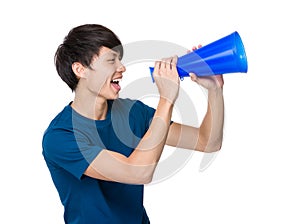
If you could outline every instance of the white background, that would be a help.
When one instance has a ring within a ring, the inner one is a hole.
[[[118,35],[124,44],[142,40],[157,40],[168,41],[189,48],[200,43],[204,45],[236,30],[240,33],[245,46],[249,64],[248,74],[232,74],[224,75],[225,82],[224,91],[226,111],[226,121],[223,147],[213,162],[206,170],[199,172],[199,164],[202,157],[201,153],[194,153],[184,168],[168,179],[157,184],[145,186],[145,206],[153,224],[173,223],[299,223],[300,189],[299,175],[300,169],[299,154],[299,75],[299,9],[295,1],[290,0],[282,1],[272,0],[259,1],[223,0],[191,1],[100,1],[46,1],[20,0],[1,2],[0,26],[1,100],[1,154],[0,159],[1,185],[0,198],[1,208],[0,223],[24,223],[63,224],[63,209],[42,156],[41,139],[44,130],[55,114],[73,98],[72,93],[56,74],[53,62],[54,52],[69,30],[75,26],[87,23],[98,23],[109,27]],[[191,88],[194,103],[203,107],[203,92]],[[128,69],[128,76],[140,76],[132,69]],[[184,85],[195,85],[188,80],[184,80]]]

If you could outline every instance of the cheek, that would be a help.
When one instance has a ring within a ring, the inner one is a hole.
[[[93,72],[95,77],[100,81],[104,81],[110,78],[114,73],[115,69],[113,65],[105,63],[102,61],[96,61],[98,62],[94,64],[93,68],[94,68]]]
[[[91,90],[99,92],[103,87],[104,86],[108,83],[110,83],[111,78],[113,74],[113,69],[107,68],[106,69],[96,70],[92,72],[91,73],[89,77],[88,84],[91,89]]]

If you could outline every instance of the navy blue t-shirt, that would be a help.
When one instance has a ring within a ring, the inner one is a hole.
[[[43,149],[43,155],[62,203],[65,209],[64,216],[65,223],[72,224],[135,224],[148,223],[149,220],[143,205],[143,194],[144,186],[140,185],[126,184],[95,179],[84,175],[85,171],[102,149],[106,149],[118,152],[128,157],[136,147],[143,136],[149,128],[155,110],[139,101],[127,99],[119,99],[112,101],[108,101],[108,112],[105,120],[92,120],[80,115],[68,105],[54,118],[45,132],[42,143]]]

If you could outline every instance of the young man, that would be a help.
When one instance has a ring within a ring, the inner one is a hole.
[[[179,87],[179,80],[176,67],[177,57],[166,58],[156,62],[153,74],[160,96],[158,107],[154,109],[137,100],[118,99],[120,88],[119,82],[123,77],[125,68],[121,62],[123,50],[120,40],[113,32],[104,26],[93,24],[87,24],[72,29],[58,48],[54,58],[58,74],[75,93],[74,100],[61,111],[52,121],[44,134],[43,141],[43,155],[65,209],[64,216],[65,223],[72,224],[135,224],[150,223],[143,205],[143,185],[151,182],[155,169],[165,145],[190,149],[205,152],[213,152],[221,149],[224,116],[222,87],[223,83],[222,76],[200,78],[191,73],[192,80],[208,89],[208,107],[207,112],[199,128],[188,126],[171,121],[173,107],[178,95]]]

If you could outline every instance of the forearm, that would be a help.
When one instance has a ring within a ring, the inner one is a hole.
[[[161,98],[158,104],[156,111],[154,115],[150,126],[148,130],[143,137],[134,151],[130,156],[131,163],[139,165],[147,165],[157,163],[161,155],[163,148],[165,144],[170,124],[171,116],[172,116],[173,104],[166,100]]]
[[[218,150],[221,148],[223,136],[224,114],[224,105],[223,92],[222,88],[217,88],[212,90],[208,90],[208,104],[207,111],[205,115],[202,123],[199,129],[199,141],[202,144],[197,147],[205,152],[213,152]]]

